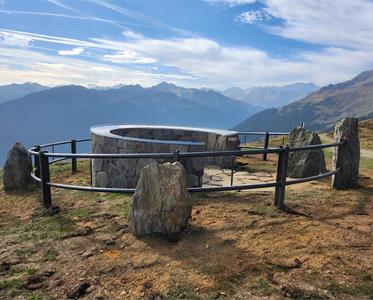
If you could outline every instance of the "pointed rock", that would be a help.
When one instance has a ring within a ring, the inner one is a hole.
[[[25,147],[17,142],[8,153],[6,162],[3,168],[3,178],[4,190],[8,191],[21,189],[25,190],[33,186],[33,180],[31,176],[32,168],[32,162],[30,157]]]
[[[287,175],[293,178],[302,178],[317,175],[326,171],[326,166],[324,154],[322,149],[316,149],[314,150],[291,152],[289,156]],[[300,126],[298,126],[292,130],[289,136],[289,147],[297,147],[311,145],[322,144],[321,140],[317,133],[307,130]]]
[[[334,140],[337,141],[345,140],[347,144],[335,148],[333,154],[333,161],[332,163],[333,169],[340,168],[339,172],[332,176],[332,187],[337,188],[349,188],[356,187],[358,184],[359,167],[360,157],[359,132],[358,127],[358,118],[346,118],[336,124],[334,135]]]

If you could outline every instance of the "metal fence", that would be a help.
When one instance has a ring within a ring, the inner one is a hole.
[[[90,141],[90,139],[83,139],[77,140],[73,139],[59,142],[41,145],[37,145],[28,150],[34,162],[34,169],[31,175],[41,185],[41,196],[43,204],[46,208],[51,207],[52,203],[51,187],[84,191],[97,192],[120,193],[134,193],[136,188],[114,188],[96,187],[92,186],[92,168],[90,163],[90,168],[91,186],[86,186],[74,185],[61,183],[51,182],[50,177],[50,164],[66,160],[70,160],[71,164],[71,172],[75,174],[78,170],[77,165],[77,159],[97,159],[106,159],[110,158],[121,159],[148,158],[159,159],[168,159],[172,161],[177,161],[183,158],[231,156],[233,161],[238,157],[249,155],[263,155],[263,160],[267,160],[267,154],[278,154],[276,181],[264,183],[233,185],[234,167],[233,162],[231,167],[231,186],[207,187],[192,187],[188,188],[189,192],[203,192],[236,191],[262,188],[275,187],[275,192],[274,205],[280,208],[284,208],[285,194],[285,189],[287,185],[296,184],[319,179],[330,176],[338,172],[339,168],[334,170],[314,176],[304,178],[287,180],[287,169],[289,154],[290,152],[307,151],[332,147],[340,147],[345,145],[345,141],[323,144],[298,147],[281,146],[274,148],[269,147],[269,137],[272,135],[286,135],[289,133],[269,132],[239,132],[239,135],[261,135],[265,136],[263,148],[257,147],[247,150],[241,150],[246,147],[238,146],[239,150],[221,151],[187,152],[159,153],[136,153],[114,154],[101,154],[77,153],[77,144]],[[60,145],[70,145],[70,153],[62,153],[54,152],[55,147]],[[52,152],[45,151],[51,148]]]

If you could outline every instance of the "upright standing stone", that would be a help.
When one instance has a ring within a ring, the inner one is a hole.
[[[190,194],[187,190],[187,180],[184,168],[179,162],[160,164],[153,162],[144,167],[141,173],[139,181],[136,188],[136,191],[132,198],[131,206],[129,216],[129,227],[131,232],[137,236],[141,236],[156,233],[167,235],[179,234],[187,225],[188,219],[191,214],[192,206]]]
[[[3,178],[4,190],[8,191],[13,190],[22,189],[26,189],[30,187],[33,183],[31,175],[32,169],[32,164],[31,159],[26,149],[21,144],[17,142],[8,153],[7,158],[3,170]]]
[[[358,184],[360,153],[358,123],[358,118],[346,118],[336,124],[334,134],[334,140],[337,141],[345,140],[346,144],[335,148],[333,154],[333,159],[332,164],[334,169],[340,168],[340,171],[332,176],[332,187],[337,188],[347,188],[356,187]]]
[[[287,174],[289,177],[296,178],[300,178],[313,176],[318,175],[326,171],[326,166],[324,154],[322,149],[315,149],[313,150],[302,151],[294,152],[290,152],[289,156]],[[289,136],[289,147],[299,147],[304,146],[322,144],[321,140],[317,133],[304,129],[301,125],[292,130]]]

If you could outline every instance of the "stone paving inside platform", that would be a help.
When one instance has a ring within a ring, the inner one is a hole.
[[[223,169],[210,165],[205,167],[204,171],[203,180],[203,187],[218,186],[231,186],[231,169]],[[235,171],[233,177],[233,185],[254,184],[272,182],[276,181],[276,174],[269,172],[257,172],[239,171]],[[260,190],[265,190],[272,191],[273,187],[268,188],[263,188]]]

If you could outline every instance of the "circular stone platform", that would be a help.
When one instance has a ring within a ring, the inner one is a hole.
[[[111,125],[102,125],[91,127],[92,153],[165,153],[178,151],[183,152],[211,151],[226,150],[235,150],[239,142],[238,132],[224,130],[203,128],[167,126],[129,125],[117,124]],[[153,159],[132,159],[92,159],[92,177],[93,185],[99,187],[124,187],[132,188],[136,187],[142,168]],[[179,161],[184,165],[188,178],[188,186],[191,187],[201,186],[205,164],[211,164],[223,168],[231,166],[231,157],[208,157],[204,158],[184,158]],[[156,159],[161,163],[173,160],[167,159]]]

